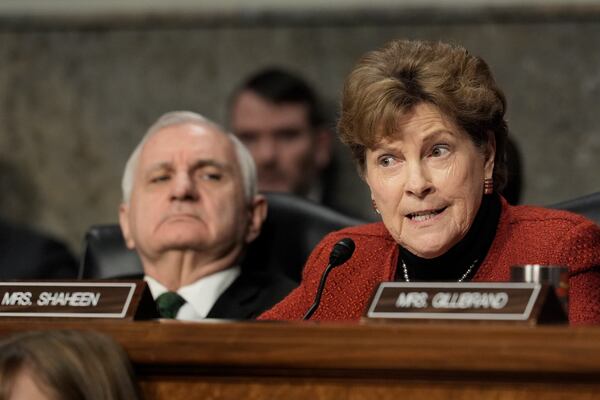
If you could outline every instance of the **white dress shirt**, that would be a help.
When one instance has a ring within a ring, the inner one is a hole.
[[[217,300],[221,295],[233,282],[240,274],[241,270],[239,266],[235,266],[207,276],[191,284],[178,288],[177,293],[187,301],[179,310],[176,316],[177,320],[196,320],[205,318]],[[147,283],[154,299],[169,290],[153,278],[146,275],[144,279]]]

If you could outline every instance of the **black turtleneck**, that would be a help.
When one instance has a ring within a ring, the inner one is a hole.
[[[474,275],[486,256],[495,236],[501,209],[500,199],[497,194],[483,196],[482,203],[470,229],[464,238],[443,255],[432,259],[426,259],[417,256],[400,246],[400,255],[397,268],[396,281],[405,281],[404,272],[402,266],[402,259],[406,264],[410,281],[458,281],[468,269],[471,264],[477,259],[475,266],[464,280],[469,281]]]

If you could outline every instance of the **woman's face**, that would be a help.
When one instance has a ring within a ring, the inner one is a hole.
[[[414,107],[412,111],[397,121],[397,129],[392,137],[383,139],[373,148],[366,151],[366,179],[383,221],[393,238],[402,246],[420,257],[433,258],[442,255],[463,238],[468,231],[481,204],[484,179],[492,177],[495,146],[493,139],[483,148],[477,147],[468,135],[449,118],[443,115],[437,107],[428,103],[422,103]]]

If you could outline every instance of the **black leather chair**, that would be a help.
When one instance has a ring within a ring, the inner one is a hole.
[[[302,269],[309,254],[316,245],[327,233],[349,226],[361,224],[363,221],[352,218],[313,202],[287,194],[277,193],[267,193],[269,208],[268,215],[258,238],[249,245],[242,263],[242,268],[262,268],[268,271],[280,271],[296,282],[300,282]],[[84,252],[80,268],[79,277],[83,279],[105,279],[142,274],[141,262],[136,252],[126,248],[120,228],[117,224],[92,226],[85,235]]]
[[[81,259],[79,274],[79,279],[104,279],[138,275],[143,273],[141,261],[135,251],[129,250],[126,246],[119,224],[108,224],[106,225],[94,225],[87,232],[84,239],[84,252]]]
[[[566,201],[549,206],[549,208],[564,210],[573,212],[584,216],[600,224],[600,192],[594,193]]]

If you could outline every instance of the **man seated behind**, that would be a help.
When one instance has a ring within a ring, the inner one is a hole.
[[[180,319],[221,318],[239,319],[252,318],[282,299],[295,285],[284,277],[261,273],[259,264],[248,270],[242,271],[239,264],[246,245],[257,237],[267,212],[266,198],[257,194],[255,165],[250,155],[239,140],[214,123],[193,112],[172,112],[164,115],[149,129],[128,160],[122,181],[123,199],[119,212],[120,224],[128,247],[137,251],[142,261],[145,276],[162,316]]]
[[[322,190],[329,186],[322,181],[322,175],[330,163],[332,148],[332,134],[326,124],[317,95],[303,79],[285,70],[276,68],[267,68],[256,73],[238,87],[232,96],[229,113],[230,125],[233,132],[247,146],[255,161],[258,169],[258,184],[260,192],[271,191],[292,193],[299,196],[306,197],[330,206],[333,194]]]

